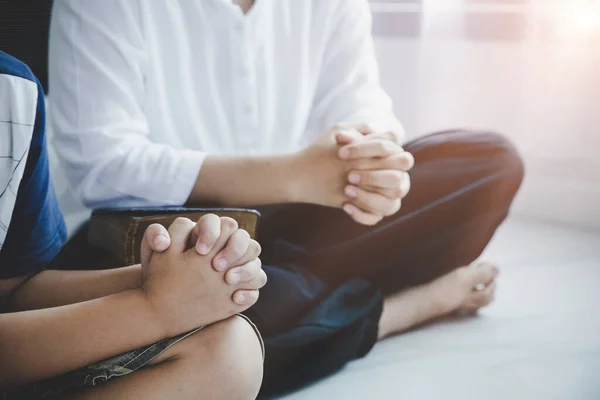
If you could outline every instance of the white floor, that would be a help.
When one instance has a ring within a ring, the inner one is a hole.
[[[503,269],[499,278],[499,290],[496,302],[477,317],[440,323],[379,343],[366,358],[354,362],[338,374],[295,394],[286,396],[284,400],[327,399],[416,399],[420,400],[437,399],[496,399],[559,400],[600,399],[600,263],[600,233],[531,221],[511,220],[501,228],[483,258],[500,263]]]

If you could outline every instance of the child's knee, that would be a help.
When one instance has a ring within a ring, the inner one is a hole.
[[[221,339],[220,345],[215,348],[217,352],[216,357],[217,361],[216,368],[220,368],[223,375],[228,377],[228,384],[234,385],[235,391],[239,393],[241,398],[249,398],[253,399],[257,396],[262,383],[263,373],[263,357],[262,348],[259,337],[252,326],[244,318],[235,316],[220,322],[215,326],[218,330],[217,334]]]
[[[222,385],[228,399],[255,399],[262,384],[263,370],[263,356],[261,342],[254,329],[243,317],[234,316],[230,318],[211,325],[184,341],[187,342],[182,350],[182,356],[194,359],[198,357],[199,364],[207,361],[201,358],[207,357],[211,358],[211,368],[214,374],[220,378],[215,384]]]

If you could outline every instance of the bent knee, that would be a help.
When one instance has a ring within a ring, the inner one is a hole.
[[[525,172],[524,162],[518,150],[515,146],[508,138],[501,134],[494,132],[476,132],[473,134],[480,136],[481,140],[486,141],[491,148],[491,161],[494,165],[496,170],[505,178],[503,179],[512,186],[519,187],[523,180]]]
[[[260,339],[252,326],[243,318],[239,316],[233,316],[206,329],[214,329],[218,345],[214,347],[218,353],[215,368],[221,368],[221,376],[228,377],[228,381],[231,386],[232,398],[247,399],[254,399],[258,394],[262,383],[263,373],[263,352]]]
[[[208,356],[213,360],[212,369],[228,386],[223,389],[227,392],[226,399],[253,399],[257,396],[262,383],[263,373],[263,354],[261,342],[254,328],[243,318],[238,315],[208,326],[198,333],[187,339],[186,354],[192,357],[198,355],[202,357]]]
[[[454,130],[450,131],[440,132],[423,138],[428,147],[434,147],[442,158],[467,159],[489,174],[501,176],[504,181],[518,188],[523,180],[525,168],[523,160],[518,150],[507,137],[497,132],[476,130]]]

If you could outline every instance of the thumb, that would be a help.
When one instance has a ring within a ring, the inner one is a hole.
[[[142,266],[147,266],[154,252],[163,252],[169,248],[171,243],[170,237],[168,231],[163,225],[155,223],[149,226],[146,230],[141,244],[140,257]]]
[[[346,145],[351,143],[355,141],[362,140],[363,136],[361,133],[354,129],[350,129],[346,130],[340,131],[335,134],[335,140],[338,145]]]

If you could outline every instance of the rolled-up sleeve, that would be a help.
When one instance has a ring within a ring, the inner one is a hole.
[[[203,152],[177,148],[148,140],[149,128],[143,109],[145,94],[145,74],[148,56],[145,50],[143,26],[138,2],[134,0],[109,0],[97,1],[55,0],[50,35],[49,71],[50,85],[50,110],[54,133],[54,144],[64,170],[72,188],[85,204],[94,207],[183,205],[189,196],[205,157]]]
[[[370,8],[367,0],[343,0],[338,1],[324,53],[310,124],[321,133],[336,123],[368,123],[380,130],[394,130],[399,136],[400,140],[404,140],[404,131],[402,125],[394,115],[391,100],[380,85],[378,64],[376,59],[373,40],[371,32],[372,20]]]

